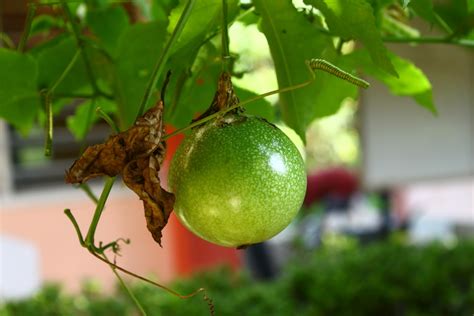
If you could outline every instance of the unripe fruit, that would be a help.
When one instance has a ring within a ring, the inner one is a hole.
[[[291,221],[297,213],[302,203],[306,189],[306,178],[304,162],[298,150],[286,135],[275,126],[260,118],[229,114],[222,118],[215,120],[196,128],[185,139],[175,154],[171,165],[169,178],[171,191],[176,195],[175,213],[185,226],[201,238],[220,245],[231,247],[240,247],[265,241],[283,230]]]

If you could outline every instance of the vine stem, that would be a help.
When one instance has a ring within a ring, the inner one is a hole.
[[[77,60],[80,53],[81,52],[77,51],[76,52],[66,67],[56,81],[52,85],[52,86],[43,93],[44,95],[45,112],[47,117],[46,122],[46,132],[45,147],[44,151],[46,156],[51,156],[52,152],[53,130],[53,116],[52,103],[54,92],[55,90],[64,79],[71,70]]]
[[[97,203],[93,218],[90,224],[88,232],[85,239],[85,242],[88,247],[94,247],[94,238],[98,223],[102,214],[108,197],[115,181],[115,177],[108,177],[105,183],[101,194]]]
[[[276,94],[303,88],[314,82],[316,78],[314,71],[317,70],[322,70],[338,77],[360,87],[367,88],[369,83],[346,72],[326,61],[318,59],[314,59],[309,61],[305,61],[310,75],[310,79],[304,82],[288,87],[275,90],[253,97],[241,102],[200,119],[183,128],[177,130],[164,136],[163,140],[168,139],[187,130],[203,124],[228,112],[263,98]]]
[[[119,128],[113,119],[105,112],[99,107],[96,110],[96,112],[112,129],[115,133],[120,133],[120,129]]]
[[[89,245],[84,239],[79,226],[75,218],[70,209],[65,209],[64,212],[65,214],[72,223],[78,237],[80,244],[84,247],[88,249],[89,253],[101,261],[114,268],[126,274],[141,280],[147,283],[160,288],[169,293],[181,299],[186,299],[195,296],[200,293],[204,293],[204,299],[208,304],[210,310],[210,314],[214,316],[214,306],[211,299],[207,295],[205,288],[199,288],[193,292],[187,295],[183,295],[167,287],[152,280],[137,274],[126,269],[116,264],[111,262],[94,251],[96,247]]]
[[[0,41],[4,43],[6,46],[7,47],[11,49],[15,49],[15,45],[11,38],[5,33],[4,32],[0,32]]]
[[[227,0],[222,0],[222,33],[221,37],[222,45],[222,61],[223,71],[225,72],[229,72],[230,74],[230,59],[231,59],[229,47],[228,21],[228,5]]]
[[[449,25],[444,21],[438,13],[434,13],[434,15],[435,19],[444,30],[445,31],[449,34],[453,34],[453,31]]]
[[[186,5],[182,14],[176,25],[159,58],[153,70],[152,74],[148,83],[146,87],[145,93],[142,99],[137,113],[136,118],[140,117],[143,113],[151,97],[153,91],[163,70],[170,53],[171,48],[178,38],[182,32],[187,21],[189,17],[196,0],[189,0]]]
[[[449,44],[453,44],[470,47],[474,47],[474,40],[466,39],[454,39],[450,37],[429,37],[407,38],[389,37],[385,37],[381,39],[385,42],[394,43],[402,43],[425,44],[431,44],[429,43],[437,44],[442,43]]]
[[[109,265],[109,266],[116,277],[119,281],[119,282],[122,287],[127,293],[131,298],[138,309],[143,316],[147,316],[147,314],[143,307],[133,292],[127,285],[126,283],[117,271],[117,269],[116,268]],[[105,253],[101,254],[105,260],[110,261],[107,257]]]
[[[86,51],[86,43],[81,35],[80,27],[76,21],[74,16],[71,12],[68,6],[68,1],[62,0],[60,2],[63,8],[66,17],[70,24],[79,50],[80,50],[81,54],[86,70],[87,75],[95,95],[102,96],[109,99],[113,99],[113,96],[110,95],[101,90],[97,83],[91,62],[90,61]]]
[[[100,91],[98,87],[96,82],[94,73],[90,62],[85,50],[85,45],[80,33],[80,29],[78,25],[75,20],[75,18],[71,12],[66,1],[65,0],[61,0],[62,7],[65,14],[71,26],[78,47],[81,52],[82,58],[85,65],[86,71],[90,82],[94,91],[96,92]]]
[[[97,204],[99,200],[90,187],[87,183],[83,183],[78,186],[78,187],[83,190],[88,197],[96,204]]]
[[[27,18],[26,16],[24,31],[21,38],[17,49],[19,52],[23,52],[25,48],[29,35],[31,31],[32,21],[35,15],[36,11],[36,5],[33,3],[29,1],[27,5]]]

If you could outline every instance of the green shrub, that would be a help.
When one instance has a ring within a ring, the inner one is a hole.
[[[386,242],[360,247],[349,243],[342,247],[329,246],[288,265],[278,280],[266,283],[254,282],[246,275],[223,268],[197,275],[189,279],[177,281],[170,286],[181,293],[189,293],[200,287],[205,287],[215,306],[216,315],[312,315],[364,315],[431,316],[442,315],[471,316],[474,310],[474,242],[464,241],[453,247],[446,247],[438,243],[420,247],[393,242]],[[131,300],[119,289],[113,296],[102,296],[99,289],[90,286],[84,289],[80,295],[72,296],[64,294],[59,287],[48,285],[32,299],[5,303],[0,309],[0,315],[134,315],[138,314]],[[141,283],[133,283],[131,287],[149,315],[208,315],[208,308],[201,295],[187,300],[182,300],[151,286]]]

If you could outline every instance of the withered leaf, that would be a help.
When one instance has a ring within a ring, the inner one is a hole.
[[[163,127],[163,102],[160,101],[137,120],[131,128],[121,133],[112,136],[104,143],[88,147],[79,159],[75,161],[71,167],[66,173],[66,183],[81,183],[98,176],[115,176],[121,174],[125,184],[138,195],[143,202],[148,229],[151,233],[155,241],[161,245],[162,230],[165,226],[172,211],[174,203],[174,195],[161,188],[158,172],[166,151],[165,142],[161,140],[164,132]]]
[[[111,176],[116,176],[121,172],[127,163],[139,157],[147,157],[153,153],[160,143],[163,132],[162,114],[163,112],[163,104],[160,100],[158,104],[148,110],[144,115],[137,119],[134,125],[129,129],[116,135],[112,135],[105,143],[91,146],[87,148],[80,158],[76,160],[66,174],[66,183],[82,183],[94,177],[106,175]]]
[[[127,164],[122,175],[124,183],[140,197],[144,204],[145,214],[148,229],[151,233],[155,241],[161,245],[162,229],[164,228],[173,209],[175,199],[174,195],[161,188],[158,174],[160,163],[160,157],[163,157],[164,149],[164,143],[162,143],[153,154],[148,157],[134,160]]]

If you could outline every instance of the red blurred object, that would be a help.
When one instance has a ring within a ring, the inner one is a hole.
[[[175,258],[175,264],[178,274],[184,275],[188,275],[194,272],[211,268],[217,265],[229,265],[235,269],[241,266],[240,255],[236,249],[223,247],[212,244],[196,236],[188,230],[182,225],[173,213],[167,225],[168,233],[172,234],[176,241],[176,245],[174,250]],[[167,140],[167,150],[165,160],[162,167],[162,179],[167,180],[167,176],[171,160],[180,143],[184,138],[184,134],[179,134]],[[169,133],[175,130],[167,125],[166,132]]]
[[[355,174],[344,168],[340,167],[334,167],[318,171],[312,174],[308,175],[307,181],[307,190],[304,202],[304,206],[309,206],[327,197],[335,197],[343,199],[347,199],[358,190],[359,184],[358,178]]]

